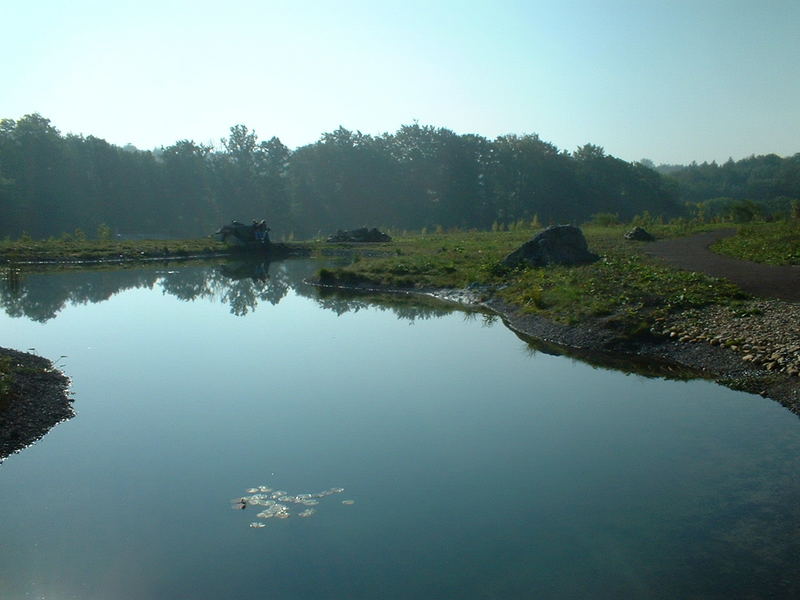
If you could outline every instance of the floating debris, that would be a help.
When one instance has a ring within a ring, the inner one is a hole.
[[[288,509],[285,505],[277,504],[278,503],[273,503],[263,511],[257,514],[257,517],[262,518],[288,518],[290,515]]]
[[[298,517],[305,518],[310,517],[316,513],[316,509],[311,507],[319,505],[322,498],[343,492],[344,488],[336,487],[314,493],[302,493],[293,495],[284,490],[274,490],[264,484],[246,489],[247,496],[231,500],[231,508],[238,510],[244,510],[248,505],[264,509],[257,513],[256,517],[260,519],[286,519],[292,516],[289,505],[294,504],[308,507],[295,513]],[[250,528],[260,528],[265,527],[265,523],[257,521],[249,524]],[[349,505],[354,504],[355,500],[343,500],[342,504]]]

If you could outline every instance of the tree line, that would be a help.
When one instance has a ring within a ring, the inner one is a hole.
[[[731,159],[720,165],[715,162],[693,163],[687,166],[675,165],[660,165],[657,170],[674,181],[678,188],[681,200],[697,218],[712,219],[726,216],[736,221],[747,221],[756,218],[784,218],[796,212],[800,201],[800,152],[789,157],[782,158],[774,154],[750,157],[735,161]]]
[[[290,234],[303,238],[364,225],[411,230],[434,227],[487,229],[494,224],[581,222],[598,213],[612,213],[624,221],[644,212],[669,218],[686,214],[685,202],[717,190],[683,191],[689,179],[675,171],[664,175],[642,162],[630,163],[606,154],[602,147],[590,144],[568,153],[534,135],[504,135],[492,140],[473,134],[459,135],[446,128],[415,124],[402,126],[397,132],[373,136],[341,128],[321,135],[319,141],[290,151],[276,136],[264,141],[244,125],[233,126],[218,148],[185,140],[151,151],[116,146],[91,135],[62,135],[47,118],[34,114],[0,121],[0,236],[46,238],[80,230],[86,234],[135,233],[189,237],[206,235],[231,220],[267,219],[277,239]],[[790,178],[796,187],[800,177],[795,168]]]

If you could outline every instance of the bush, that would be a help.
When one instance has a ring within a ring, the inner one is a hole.
[[[614,213],[597,213],[591,216],[589,223],[601,227],[608,227],[618,225],[621,223],[618,214]]]
[[[98,225],[96,233],[99,240],[104,241],[110,241],[112,236],[112,229],[106,223],[102,223]]]

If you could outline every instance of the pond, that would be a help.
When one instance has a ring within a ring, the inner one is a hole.
[[[56,426],[41,441],[0,463],[0,598],[81,599],[270,598],[279,599],[796,597],[800,590],[800,420],[774,402],[702,381],[671,381],[593,367],[570,358],[538,352],[490,316],[408,299],[400,305],[323,294],[301,282],[319,265],[303,260],[266,264],[173,264],[121,269],[26,274],[0,288],[2,344],[57,359],[71,378],[77,416]]]

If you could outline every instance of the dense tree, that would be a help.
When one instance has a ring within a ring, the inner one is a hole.
[[[241,124],[233,126],[219,149],[184,140],[150,153],[128,146],[122,149],[94,136],[63,136],[41,115],[27,115],[18,121],[0,120],[0,235],[18,236],[24,231],[39,237],[82,229],[90,234],[108,224],[114,232],[185,236],[204,235],[231,220],[267,219],[277,237],[294,232],[299,238],[361,225],[413,229],[436,227],[488,228],[495,222],[507,224],[539,218],[541,222],[581,222],[600,212],[629,217],[644,211],[671,216],[679,213],[676,191],[695,181],[697,189],[735,197],[744,190],[797,197],[800,178],[800,158],[759,160],[745,173],[738,163],[695,167],[664,177],[641,162],[631,164],[606,154],[602,147],[588,144],[569,154],[534,135],[508,135],[492,140],[476,135],[460,135],[448,129],[415,123],[376,137],[340,128],[322,135],[318,141],[291,151],[276,137],[261,142],[254,131]]]
[[[719,200],[724,198],[739,202],[738,206],[744,206],[740,201],[750,201],[756,204],[761,212],[778,215],[785,214],[792,200],[800,200],[800,154],[785,158],[772,154],[760,156],[753,156],[737,161],[730,159],[721,166],[715,162],[698,164],[694,163],[687,166],[661,165],[657,168],[676,189],[681,201],[697,206],[702,210],[718,213],[727,211],[730,204]]]
[[[165,217],[173,221],[174,231],[196,236],[209,232],[222,221],[223,216],[217,204],[214,191],[213,173],[209,167],[209,158],[212,148],[197,144],[189,140],[182,140],[164,149],[159,158],[164,164],[164,182],[165,206],[168,210]]]

